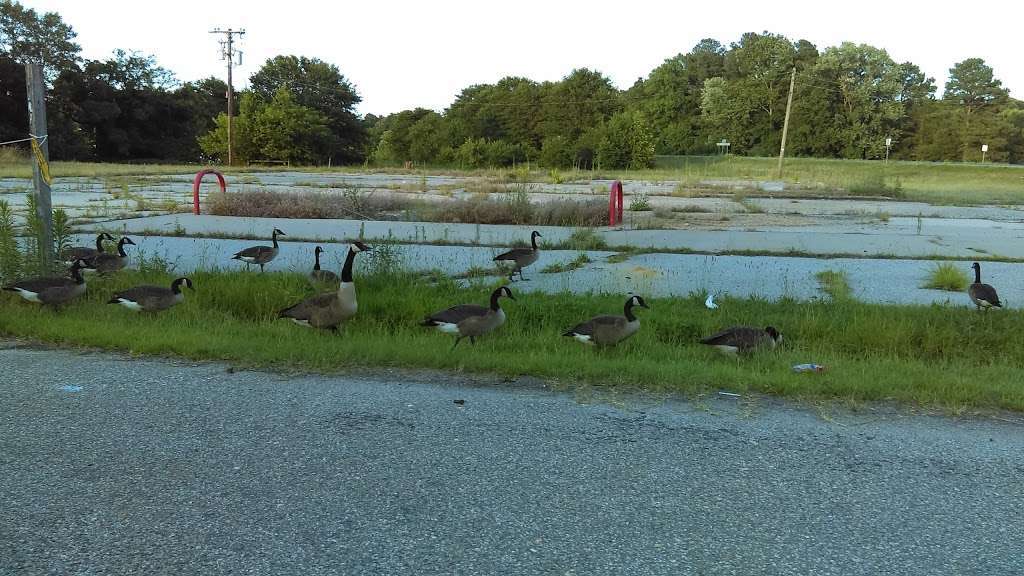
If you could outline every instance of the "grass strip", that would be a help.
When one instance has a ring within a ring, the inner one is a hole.
[[[8,292],[0,296],[0,335],[128,352],[231,362],[239,366],[333,372],[352,367],[410,367],[488,373],[505,376],[530,375],[569,383],[637,387],[659,392],[699,393],[710,390],[751,391],[805,399],[834,399],[855,402],[888,400],[957,412],[969,409],[1024,410],[1024,386],[1020,385],[1024,354],[1024,312],[1009,310],[980,314],[963,306],[883,306],[848,300],[812,303],[723,298],[717,311],[706,310],[702,295],[679,299],[648,298],[652,310],[640,312],[643,326],[637,335],[617,348],[602,350],[585,347],[559,334],[594,314],[620,313],[626,295],[589,295],[522,293],[512,286],[519,300],[505,304],[508,323],[473,346],[467,342],[451,352],[452,338],[416,325],[425,314],[458,303],[485,303],[493,282],[464,287],[446,279],[433,284],[409,275],[357,275],[360,303],[359,314],[338,333],[314,331],[275,318],[275,311],[313,293],[304,276],[289,273],[201,272],[191,275],[198,290],[186,294],[186,302],[160,315],[136,314],[105,303],[113,291],[144,282],[166,284],[172,279],[166,273],[125,271],[113,278],[90,280],[88,295],[59,311],[28,304]],[[701,338],[732,324],[774,325],[786,336],[783,348],[736,361],[719,355],[696,343]],[[829,366],[823,374],[794,374],[789,367],[807,361]]]

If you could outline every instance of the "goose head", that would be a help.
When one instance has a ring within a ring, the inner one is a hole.
[[[315,254],[318,255],[324,251],[320,246],[316,246],[315,249]]]
[[[350,250],[354,252],[358,252],[369,251],[373,248],[359,240],[353,242],[350,246]]]
[[[649,310],[649,307],[641,296],[637,295],[632,295],[629,302],[631,306],[638,306]]]
[[[126,236],[121,238],[120,242],[121,244],[130,245],[135,245],[137,244],[128,237]]]
[[[776,328],[772,326],[767,326],[764,331],[769,335],[776,344],[781,343],[783,338]]]
[[[285,236],[286,234],[282,231],[277,228],[274,228],[273,231],[272,236],[276,236],[280,235],[281,236]]]
[[[508,298],[512,300],[516,300],[510,289],[506,286],[502,286],[495,290],[494,294],[499,298],[503,296]]]
[[[195,291],[193,283],[188,277],[182,277],[175,280],[172,284],[178,286],[184,285],[189,289]]]

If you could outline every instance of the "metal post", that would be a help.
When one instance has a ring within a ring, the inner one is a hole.
[[[46,116],[44,79],[42,67],[39,63],[27,63],[26,68],[26,80],[28,99],[30,134],[37,139],[45,161],[49,160],[47,139],[41,139],[48,134]],[[38,161],[33,163],[33,178],[37,215],[42,227],[39,243],[39,254],[43,271],[47,272],[51,270],[54,262],[51,192],[50,186],[43,178]]]
[[[235,35],[242,36],[245,34],[245,29],[237,30],[230,29],[224,30],[216,28],[209,33],[223,34],[227,37],[222,43],[222,59],[227,60],[227,83],[228,87],[226,96],[227,98],[227,163],[230,167],[233,163],[233,78],[234,52],[233,41]]]
[[[796,68],[794,67],[791,74],[791,80],[788,97],[781,143],[777,171],[777,178],[781,180],[783,171],[783,161],[788,131],[795,80]]]

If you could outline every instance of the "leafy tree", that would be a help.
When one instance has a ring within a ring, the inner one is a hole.
[[[598,159],[602,168],[623,168],[638,169],[647,168],[653,165],[654,153],[654,138],[646,121],[638,111],[619,113],[613,116],[604,128],[602,138],[597,150]]]
[[[949,70],[950,77],[945,86],[944,99],[955,102],[962,107],[968,116],[986,107],[1003,103],[1007,100],[1008,93],[1002,86],[1001,80],[995,79],[993,69],[984,63],[984,59],[976,58],[970,58],[956,64]]]
[[[265,157],[284,160],[299,164],[313,164],[323,158],[323,152],[329,144],[332,136],[329,126],[329,119],[318,111],[296,103],[287,87],[278,89],[270,103],[260,108],[255,117],[252,136],[254,145]]]
[[[51,80],[56,77],[58,71],[72,66],[79,61],[80,46],[73,41],[77,35],[71,27],[64,23],[58,13],[48,12],[40,15],[33,9],[27,9],[15,0],[0,0],[0,52],[20,63],[31,62],[41,63],[47,76]]]
[[[622,102],[618,91],[612,84],[610,80],[599,72],[582,68],[574,70],[560,81],[545,88],[542,98],[541,113],[541,132],[545,137],[561,135],[575,141],[587,130],[601,123],[622,108]]]
[[[0,141],[5,141],[23,138],[28,134],[28,120],[27,99],[24,67],[8,56],[0,54]]]
[[[355,107],[361,100],[355,88],[336,66],[314,58],[281,55],[270,59],[255,73],[250,77],[250,88],[256,96],[265,102],[271,102],[282,87],[287,89],[294,103],[318,112],[327,120],[329,130],[332,136],[325,149],[318,154],[319,158],[331,158],[339,164],[361,160],[364,153],[367,136],[366,129],[355,112]]]
[[[818,95],[832,100],[832,118],[817,118],[813,126],[823,141],[817,150],[828,151],[831,155],[849,158],[879,158],[885,154],[885,138],[898,136],[899,123],[906,113],[904,104],[900,99],[904,90],[904,70],[893,61],[885,51],[868,45],[848,43],[828,48],[819,58],[809,79],[816,85],[828,87]]]
[[[255,139],[257,117],[263,105],[262,101],[249,91],[241,92],[238,102],[238,114],[232,118],[232,131],[233,157],[235,161],[244,164],[255,159],[267,159],[257,145]],[[221,161],[225,161],[227,157],[228,139],[227,134],[227,112],[222,112],[216,117],[214,129],[199,138],[199,144],[203,153],[209,158]]]

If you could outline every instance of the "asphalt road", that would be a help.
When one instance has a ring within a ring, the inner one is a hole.
[[[711,399],[706,404],[621,396],[608,404],[546,390],[537,382],[510,382],[431,373],[380,373],[350,377],[293,376],[225,370],[225,366],[7,347],[0,355],[0,574],[136,574],[413,575],[554,574],[558,575],[881,574],[1024,575],[1024,425],[1015,417],[954,419],[883,408],[823,413],[771,400]]]

